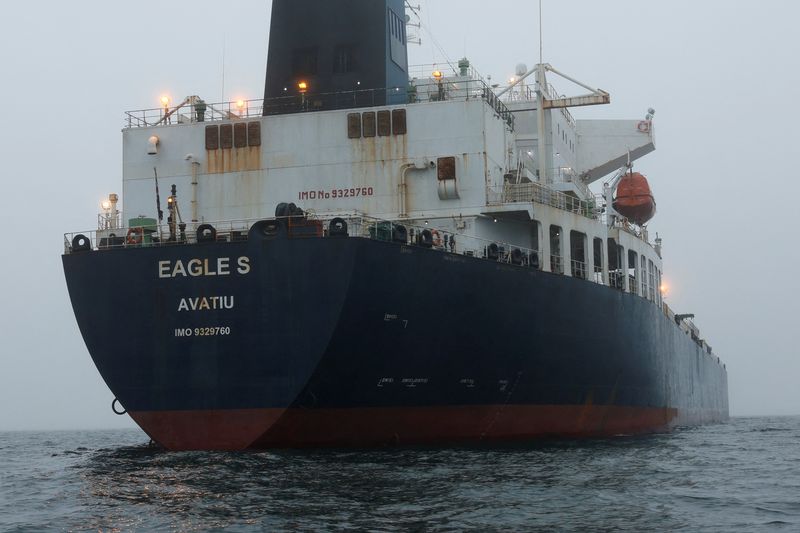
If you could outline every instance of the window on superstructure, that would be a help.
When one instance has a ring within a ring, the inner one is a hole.
[[[307,48],[300,48],[292,51],[292,71],[294,76],[298,78],[316,75],[318,70],[318,47],[309,47]]]
[[[533,220],[531,227],[531,241],[530,248],[534,251],[538,252],[540,249],[540,236],[541,226],[540,222]]]
[[[348,139],[357,139],[361,138],[362,128],[362,121],[360,113],[351,113],[347,115],[348,129]]]
[[[607,243],[608,262],[609,280],[609,286],[616,288],[618,288],[618,274],[619,266],[618,247],[615,240],[612,238],[608,238]]]
[[[552,225],[550,227],[550,269],[552,273],[563,274],[564,270],[563,269],[562,246],[561,247],[562,239],[562,228],[558,226]]]
[[[210,126],[206,126],[205,133],[205,142],[206,150],[215,150],[219,149],[220,143],[220,137],[219,126],[215,125]]]
[[[604,260],[603,253],[603,238],[593,238],[593,251],[594,281],[597,283],[604,283],[603,274],[603,264]]]
[[[233,124],[222,124],[220,127],[220,147],[223,149],[229,149],[233,148]]]
[[[336,74],[345,74],[353,72],[356,70],[356,66],[354,48],[352,45],[340,45],[335,48],[334,53],[334,65],[333,72]]]
[[[382,137],[391,135],[391,114],[389,110],[377,111],[377,128],[378,136]]]
[[[629,291],[633,294],[639,294],[637,268],[638,270],[638,255],[634,250],[629,250],[628,255],[627,274],[629,287]]]
[[[237,148],[243,148],[247,146],[247,124],[243,122],[237,122],[234,126],[234,146]]]
[[[641,267],[639,273],[641,280],[641,296],[646,299],[648,294],[647,271],[647,260],[645,256],[641,256]]]
[[[571,276],[582,279],[586,279],[587,273],[587,247],[586,243],[587,239],[586,235],[580,232],[574,231],[570,231],[570,248]]]
[[[407,135],[407,124],[406,109],[396,109],[392,111],[392,131],[394,135]]]
[[[650,301],[655,302],[656,300],[655,268],[654,264],[651,259],[648,262],[649,292],[649,297]]]
[[[363,136],[366,138],[372,138],[376,136],[377,132],[376,112],[366,112],[362,114],[363,122]]]
[[[663,305],[662,281],[662,275],[660,270],[656,268],[656,286],[657,284],[656,294],[657,302],[659,306]]]
[[[456,173],[456,158],[453,156],[449,157],[437,158],[437,177],[439,181],[454,180],[457,178]]]
[[[261,123],[256,121],[248,123],[248,145],[251,147],[260,147],[262,143],[261,128]]]

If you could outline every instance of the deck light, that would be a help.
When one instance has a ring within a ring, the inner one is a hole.
[[[443,77],[443,75],[441,71],[437,70],[432,73],[432,74],[434,78],[438,81],[440,81]]]
[[[111,209],[111,205],[110,201],[106,200],[101,203],[101,207],[104,211],[108,211]]]
[[[242,99],[240,99],[236,101],[236,105],[240,112],[243,111],[246,105],[246,102]]]
[[[305,93],[307,91],[308,87],[308,85],[306,81],[301,81],[298,83],[298,87],[301,93]]]
[[[171,100],[169,96],[165,95],[163,95],[162,97],[161,95],[160,101],[163,107],[168,108]]]

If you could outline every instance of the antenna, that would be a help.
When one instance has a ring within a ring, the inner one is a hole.
[[[222,92],[220,102],[225,102],[225,84],[226,50],[226,34],[223,38],[222,64]]]
[[[539,29],[540,59],[539,63],[542,64],[543,62],[543,36],[542,7],[542,0],[539,0]]]

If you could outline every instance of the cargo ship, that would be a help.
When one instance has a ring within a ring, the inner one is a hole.
[[[409,68],[406,5],[402,0],[274,0],[264,99],[213,104],[196,95],[125,115],[122,198],[113,193],[103,205],[97,230],[66,234],[63,266],[75,317],[92,359],[115,398],[113,409],[129,415],[154,441],[168,450],[229,450],[307,447],[356,447],[521,441],[552,437],[583,438],[668,431],[678,426],[723,422],[728,418],[727,372],[687,313],[675,313],[662,298],[662,241],[647,230],[657,206],[647,178],[632,167],[655,148],[654,110],[636,120],[582,120],[572,117],[573,107],[610,104],[610,94],[574,79],[541,60],[532,68],[519,64],[509,85],[501,88],[479,74],[465,57],[456,64]],[[580,89],[575,96],[563,96],[549,82],[555,79]]]

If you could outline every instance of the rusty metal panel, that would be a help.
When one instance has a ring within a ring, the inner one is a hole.
[[[248,145],[251,147],[260,147],[262,143],[261,134],[261,123],[257,121],[248,123]]]
[[[351,113],[347,115],[348,127],[348,139],[361,139],[361,132],[362,128],[361,123],[361,113]]]
[[[363,115],[363,136],[366,138],[371,138],[376,136],[376,116],[375,112],[364,112]]]
[[[456,180],[456,161],[455,157],[445,157],[443,158],[438,158],[437,162],[438,174],[438,180],[442,181],[445,180]]]
[[[405,135],[407,132],[406,109],[396,109],[392,111],[392,130],[394,135]]]
[[[221,148],[225,149],[229,149],[233,147],[233,124],[224,124],[220,126],[220,140]]]
[[[243,122],[239,122],[234,125],[234,146],[237,148],[242,148],[247,147],[247,124]]]
[[[215,125],[205,127],[205,144],[206,150],[215,150],[219,149],[219,127]]]
[[[391,113],[387,110],[382,111],[377,111],[377,131],[379,136],[391,136]]]

